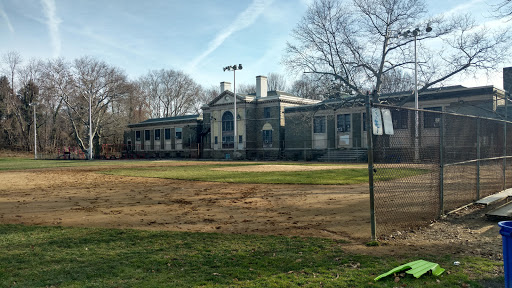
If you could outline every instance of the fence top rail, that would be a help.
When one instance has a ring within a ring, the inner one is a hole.
[[[512,121],[508,121],[504,119],[501,119],[485,117],[472,115],[455,113],[451,112],[439,111],[430,110],[426,109],[417,109],[408,107],[396,106],[386,104],[374,103],[373,106],[376,107],[386,108],[393,109],[398,109],[415,111],[442,114],[454,116],[464,117],[478,119],[488,120],[510,124],[512,124]],[[502,117],[501,115],[496,113],[497,116]]]
[[[495,157],[485,158],[475,159],[457,162],[451,163],[446,163],[445,162],[444,167],[450,166],[461,165],[478,162],[479,161],[486,161],[497,160],[508,159],[512,158],[512,156],[497,156],[499,157]]]

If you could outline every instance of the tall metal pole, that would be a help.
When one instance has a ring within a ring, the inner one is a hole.
[[[237,107],[236,88],[236,69],[233,69],[234,77],[233,89],[234,91],[234,151],[236,154],[238,142],[237,131]]]
[[[238,64],[238,67],[236,64],[232,66],[227,66],[223,68],[224,71],[228,70],[229,71],[233,70],[234,76],[233,86],[234,98],[234,137],[233,141],[234,147],[234,153],[236,153],[237,149],[238,142],[237,119],[237,108],[236,87],[236,70],[241,70],[243,69],[242,64]]]
[[[438,216],[440,216],[444,215],[444,147],[445,143],[444,136],[444,132],[445,114],[441,114],[440,116],[439,139],[439,165],[440,169],[439,174],[439,212]]]
[[[36,106],[34,103],[33,108],[34,126],[34,159],[37,160],[37,131],[36,114]]]
[[[420,157],[419,154],[419,113],[418,108],[419,110],[418,91],[417,69],[417,37],[418,31],[416,30],[415,29],[413,33],[414,37],[414,46],[415,72],[415,110],[415,160],[418,161]]]
[[[505,91],[505,116],[503,138],[504,138],[503,145],[503,190],[507,189],[506,173],[507,159],[507,131],[508,111],[508,102],[507,91]]]
[[[92,156],[93,151],[93,147],[92,130],[92,99],[90,94],[89,97],[89,160],[92,160],[93,158],[93,154]]]
[[[366,125],[367,139],[368,164],[369,187],[370,199],[370,204],[371,240],[374,241],[376,240],[376,230],[375,207],[374,182],[373,175],[374,171],[373,160],[373,143],[372,139],[373,135],[372,130],[372,123],[371,104],[370,95],[369,93],[365,99],[366,113],[366,120],[364,125]]]

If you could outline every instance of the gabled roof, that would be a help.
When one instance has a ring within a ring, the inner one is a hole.
[[[274,101],[278,100],[293,103],[304,105],[314,104],[319,102],[318,100],[314,100],[298,97],[286,92],[280,91],[268,91],[266,97],[257,97],[255,93],[245,94],[241,94],[237,93],[236,97],[239,103],[240,101],[248,103],[261,103],[269,101]],[[216,97],[211,101],[203,107],[213,106],[223,99],[225,96],[229,96],[233,97],[234,95],[233,91],[226,90]]]
[[[211,106],[218,102],[220,100],[224,98],[222,97],[229,96],[233,97],[234,95],[233,91],[225,90],[216,97],[206,105]],[[249,101],[253,101],[251,100],[255,97],[251,97],[250,95],[239,93],[237,93],[236,97],[238,100]]]

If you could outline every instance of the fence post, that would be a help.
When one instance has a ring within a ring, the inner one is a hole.
[[[303,155],[304,161],[307,161],[307,157],[306,152],[307,143],[306,142],[308,141],[304,141],[304,150]]]
[[[477,137],[476,141],[477,147],[477,161],[476,163],[477,167],[476,176],[477,180],[476,187],[476,197],[478,201],[480,198],[480,168],[481,148],[480,140],[481,136],[480,133],[481,119],[477,117],[476,122],[477,120],[477,125],[476,129]]]
[[[368,155],[368,165],[369,187],[370,199],[371,233],[371,240],[374,241],[376,240],[376,232],[375,209],[374,185],[373,172],[374,169],[373,164],[373,149],[371,117],[372,117],[370,106],[371,106],[370,101],[370,95],[369,93],[365,99],[366,113],[366,121],[365,126],[366,124]]]
[[[439,144],[439,168],[440,166],[439,175],[439,210],[439,216],[443,215],[444,213],[444,143],[444,131],[445,115],[446,114],[442,113],[440,119],[440,126],[439,133],[440,137]]]
[[[507,190],[506,181],[506,169],[507,143],[507,131],[508,111],[508,100],[506,92],[505,93],[505,119],[504,123],[503,144],[503,190]]]

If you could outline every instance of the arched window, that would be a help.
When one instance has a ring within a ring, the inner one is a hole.
[[[222,119],[222,147],[225,148],[234,148],[234,119],[233,114],[229,111],[227,111],[223,114]]]

